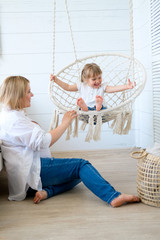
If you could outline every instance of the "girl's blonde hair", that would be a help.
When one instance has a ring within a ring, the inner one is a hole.
[[[83,82],[88,81],[86,80],[92,77],[94,77],[98,75],[102,74],[102,71],[98,65],[94,63],[89,63],[91,64],[86,64],[82,70],[81,75],[81,82]]]
[[[0,102],[6,106],[8,106],[13,110],[19,110],[23,108],[23,105],[27,91],[29,80],[24,77],[20,76],[10,76],[5,79],[0,88]]]

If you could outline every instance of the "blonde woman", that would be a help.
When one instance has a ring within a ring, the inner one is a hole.
[[[0,114],[0,137],[2,141],[2,152],[8,177],[9,193],[9,200],[13,200],[20,201],[25,199],[27,195],[34,195],[33,202],[38,203],[42,200],[46,199],[71,189],[82,181],[95,195],[107,203],[114,207],[118,207],[127,202],[139,202],[139,198],[133,195],[123,194],[115,190],[99,173],[89,162],[83,159],[75,158],[66,158],[62,159],[52,158],[49,148],[51,146],[60,138],[72,121],[78,114],[74,111],[70,111],[65,114],[60,125],[57,128],[46,133],[39,125],[33,122],[25,113],[25,108],[31,107],[31,99],[34,95],[31,91],[29,80],[21,76],[12,76],[5,79],[0,89],[0,101],[3,105],[3,108]]]

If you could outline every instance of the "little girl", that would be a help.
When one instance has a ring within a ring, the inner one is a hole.
[[[98,65],[94,63],[89,63],[91,64],[86,64],[83,69],[81,75],[81,82],[70,85],[62,81],[55,76],[51,74],[50,78],[51,82],[52,80],[62,88],[67,91],[78,91],[80,92],[80,96],[77,100],[77,104],[80,108],[83,111],[94,110],[99,111],[102,109],[106,109],[107,106],[103,98],[105,92],[110,93],[122,91],[126,90],[131,89],[134,87],[132,82],[128,79],[128,84],[124,85],[112,86],[108,86],[107,83],[102,83],[102,71]]]

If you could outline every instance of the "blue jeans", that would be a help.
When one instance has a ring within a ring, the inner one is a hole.
[[[88,110],[95,111],[96,110],[96,106],[92,107],[87,106],[88,108]],[[102,105],[102,106],[101,110],[108,109]]]
[[[120,195],[121,193],[116,191],[99,173],[88,161],[82,159],[76,158],[41,158],[41,174],[42,188],[47,192],[48,198],[56,195],[71,189],[82,181],[88,189],[89,189],[98,197],[109,204],[110,204],[112,200]]]

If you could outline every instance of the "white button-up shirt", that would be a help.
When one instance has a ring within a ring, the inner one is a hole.
[[[41,190],[42,186],[40,176],[41,165],[40,162],[41,153],[43,153],[43,157],[51,157],[50,153],[49,148],[51,141],[51,133],[46,133],[41,129],[39,125],[32,122],[30,118],[26,116],[25,112],[22,110],[18,111],[4,108],[0,114],[0,138],[2,141],[2,153],[8,177],[9,195],[9,200],[22,200],[26,197],[26,193],[30,185],[30,187],[36,190]]]

